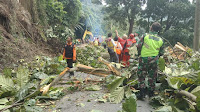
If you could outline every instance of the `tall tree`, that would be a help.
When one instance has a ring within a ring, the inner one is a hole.
[[[195,31],[194,33],[193,48],[196,52],[197,51],[199,50],[199,45],[200,31],[200,0],[196,0],[196,4],[195,17],[195,28],[194,26]]]
[[[141,11],[141,7],[143,3],[143,1],[146,1],[144,0],[105,0],[105,1],[107,5],[105,8],[105,10],[108,14],[110,18],[115,20],[117,22],[125,22],[127,19],[129,24],[129,29],[128,34],[132,33],[133,29],[133,27],[135,20],[137,14]]]

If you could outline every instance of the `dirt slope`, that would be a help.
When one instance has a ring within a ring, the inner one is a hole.
[[[17,64],[18,60],[23,59],[27,61],[29,61],[33,58],[38,55],[41,56],[41,55],[54,56],[59,53],[60,49],[59,51],[58,49],[62,48],[59,41],[57,40],[47,40],[44,34],[41,29],[43,28],[39,25],[33,22],[33,16],[35,16],[29,12],[31,11],[29,11],[23,7],[27,3],[31,1],[31,0],[24,1],[22,6],[19,0],[0,0],[0,71],[4,68],[6,67],[13,66],[13,64]]]

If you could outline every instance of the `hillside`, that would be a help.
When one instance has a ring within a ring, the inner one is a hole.
[[[20,1],[12,0],[0,0],[0,52],[0,70],[5,67],[13,66],[13,64],[17,64],[20,59],[24,59],[28,61],[32,60],[35,56],[40,55],[52,56],[59,52],[59,48],[55,47],[56,46],[58,45],[55,44],[57,40],[54,39],[54,43],[54,47],[51,45],[52,41],[51,40],[47,40],[42,30],[42,26],[35,22],[34,21],[40,18],[36,17],[37,12],[34,12],[34,6],[31,6],[33,0],[18,0]]]

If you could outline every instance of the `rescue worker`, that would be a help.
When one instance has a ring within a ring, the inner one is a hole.
[[[94,41],[94,46],[98,46],[99,44],[99,39],[97,37]]]
[[[76,61],[76,51],[75,46],[72,42],[72,37],[68,37],[67,40],[66,44],[64,48],[63,56],[63,60],[66,59],[67,60],[67,64],[69,68],[73,68],[73,63],[77,62]],[[74,72],[70,72],[69,77],[74,76]]]
[[[136,45],[138,45],[140,38],[140,32],[135,32],[134,35],[134,37],[136,41]]]
[[[119,58],[120,54],[121,56],[122,47],[120,43],[118,41],[118,37],[115,37],[114,39],[116,46],[117,44],[116,48],[116,52]]]
[[[117,46],[112,38],[112,33],[109,33],[108,35],[108,39],[106,39],[107,46],[109,55],[110,55],[110,62],[114,62],[118,63],[119,61],[116,51],[116,46]]]
[[[123,64],[125,67],[129,67],[130,63],[129,61],[130,57],[129,50],[128,48],[134,45],[135,42],[136,44],[136,41],[134,37],[134,34],[130,34],[128,39],[126,41],[123,48],[122,53],[122,60]]]
[[[151,25],[150,30],[151,32],[147,34],[146,34],[141,38],[137,47],[138,49],[139,61],[138,72],[137,72],[139,83],[138,85],[140,90],[138,98],[142,100],[145,96],[146,94],[150,97],[152,97],[154,94],[155,86],[157,75],[157,69],[158,59],[163,53],[163,42],[162,38],[158,35],[158,33],[161,29],[161,27],[160,23],[156,22]],[[145,77],[148,76],[148,88],[146,87],[145,82]]]
[[[115,30],[116,35],[118,38],[118,42],[121,44],[122,50],[123,48],[127,38],[127,35],[125,33],[122,37],[122,38],[119,37],[118,32],[119,31]],[[121,54],[119,56],[119,62],[122,61],[123,57],[122,55],[123,55],[121,51]]]

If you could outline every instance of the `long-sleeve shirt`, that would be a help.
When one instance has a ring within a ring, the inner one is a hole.
[[[118,37],[118,41],[121,45],[121,46],[123,50],[124,45],[126,41],[127,40],[121,39],[123,38]]]

